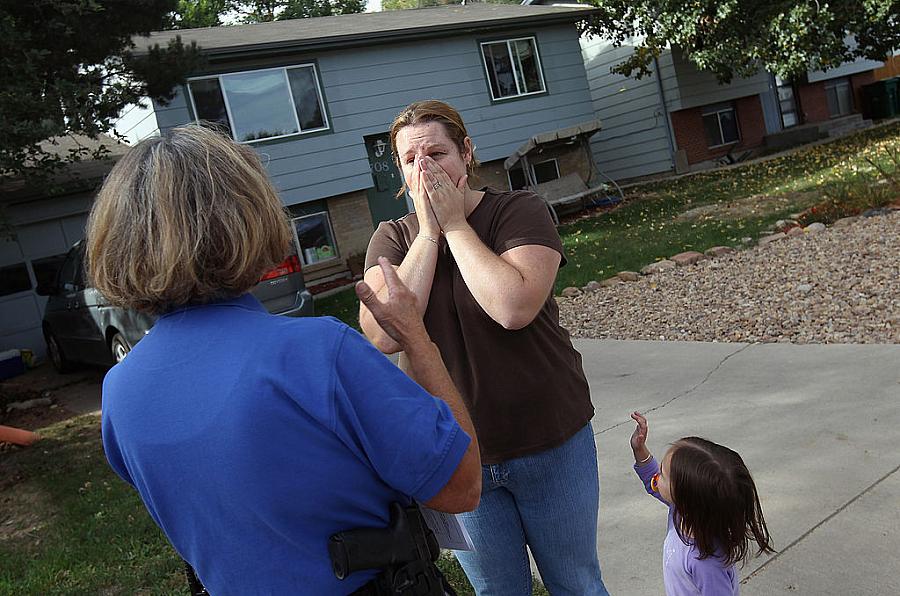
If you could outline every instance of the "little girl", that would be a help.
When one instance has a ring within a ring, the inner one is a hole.
[[[739,592],[736,562],[746,560],[750,539],[754,540],[760,549],[757,554],[773,552],[754,481],[740,456],[731,449],[697,437],[686,437],[675,442],[658,465],[646,446],[648,428],[647,419],[635,411],[631,416],[638,424],[630,440],[635,459],[634,467],[649,494],[669,505],[668,530],[664,545],[663,578],[667,596],[737,596]]]

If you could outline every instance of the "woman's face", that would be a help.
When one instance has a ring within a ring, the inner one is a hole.
[[[466,168],[472,157],[471,140],[466,136],[464,151],[460,152],[455,142],[450,138],[444,125],[439,122],[431,121],[404,127],[397,133],[396,140],[397,149],[405,181],[408,187],[412,188],[415,170],[415,158],[429,156],[445,171],[454,184],[458,184],[460,179],[466,174]]]

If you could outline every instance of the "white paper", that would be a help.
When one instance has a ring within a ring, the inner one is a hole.
[[[445,549],[474,551],[475,549],[470,536],[461,522],[457,515],[433,510],[426,507],[420,506],[425,521],[436,537],[440,547]]]

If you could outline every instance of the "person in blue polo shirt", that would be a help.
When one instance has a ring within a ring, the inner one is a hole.
[[[153,328],[104,379],[102,418],[103,446],[112,469],[136,489],[151,516],[212,594],[346,594],[365,586],[377,572],[357,572],[340,582],[335,578],[328,555],[328,537],[345,529],[388,526],[390,504],[414,499],[440,511],[456,512],[475,509],[480,497],[481,479],[478,443],[468,413],[416,311],[415,299],[386,262],[382,264],[390,290],[381,301],[364,282],[357,287],[358,296],[411,359],[409,378],[355,331],[332,318],[290,318],[271,315],[249,292],[265,271],[285,258],[292,237],[287,216],[254,150],[198,126],[187,126],[139,143],[113,167],[92,209],[87,230],[87,268],[94,285],[113,304],[161,315]]]

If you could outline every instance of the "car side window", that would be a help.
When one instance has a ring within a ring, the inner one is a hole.
[[[57,290],[72,291],[76,289],[80,283],[82,277],[80,273],[81,265],[80,251],[77,249],[73,249],[69,253],[59,271],[57,282]]]
[[[75,274],[73,283],[76,290],[83,290],[86,286],[85,281],[83,259],[83,249],[80,247],[75,253],[76,258],[75,261]]]

